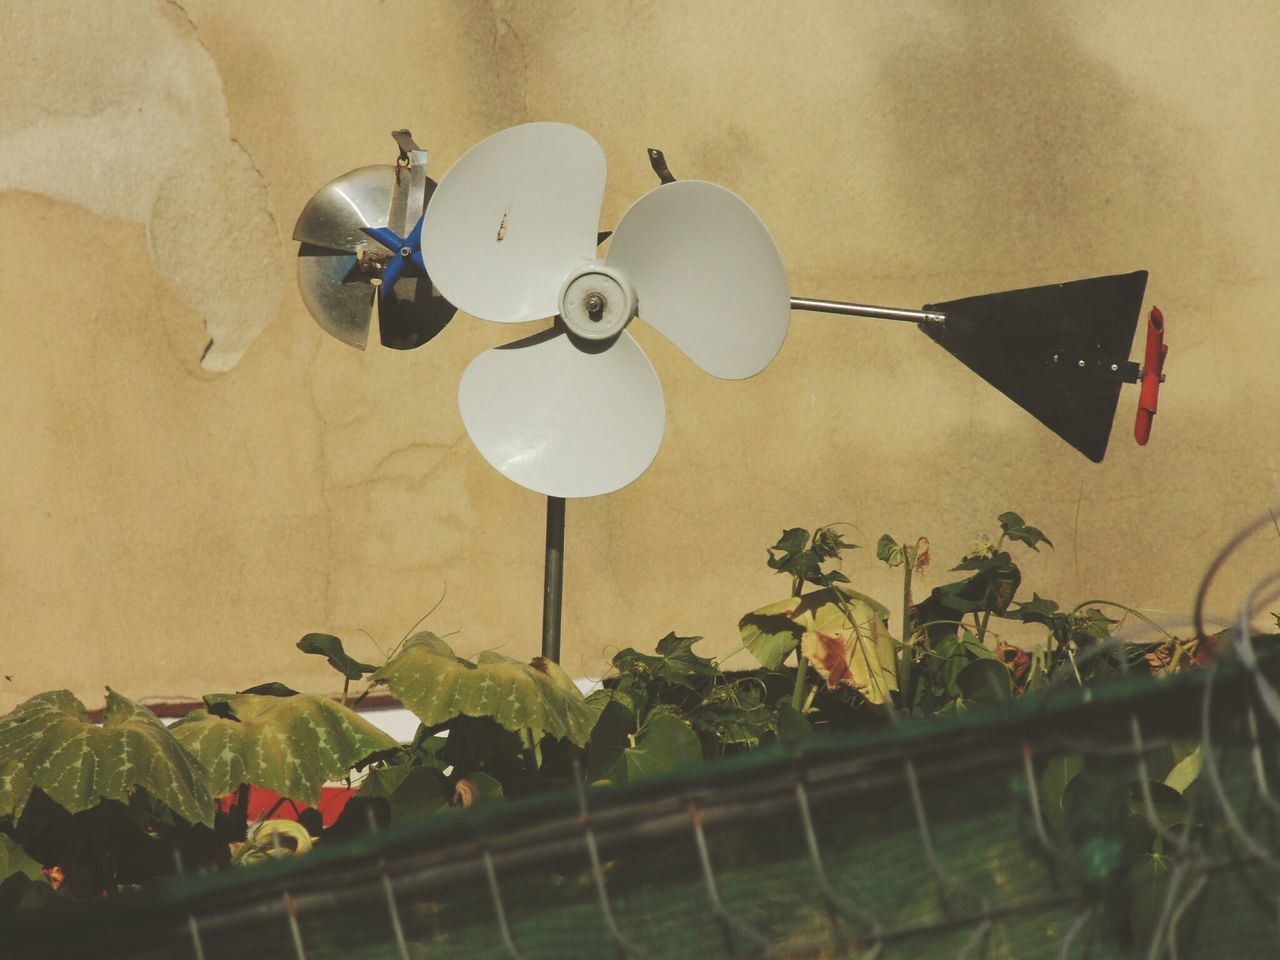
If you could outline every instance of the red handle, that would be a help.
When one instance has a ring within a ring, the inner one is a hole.
[[[1159,308],[1155,307],[1150,310],[1138,411],[1135,426],[1135,439],[1140,446],[1148,442],[1154,416],[1157,410],[1159,388],[1164,378],[1163,367],[1169,348],[1164,342],[1164,318]]]

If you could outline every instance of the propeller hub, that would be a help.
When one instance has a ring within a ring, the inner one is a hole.
[[[637,301],[634,289],[620,271],[602,264],[587,264],[570,274],[560,291],[560,316],[571,334],[590,340],[604,340],[617,336],[636,313]]]

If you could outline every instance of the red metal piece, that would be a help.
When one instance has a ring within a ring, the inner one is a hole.
[[[1141,390],[1135,426],[1135,439],[1140,446],[1148,442],[1154,416],[1157,410],[1158,397],[1160,386],[1164,379],[1163,369],[1168,347],[1164,342],[1164,318],[1158,307],[1152,307],[1149,317],[1144,361],[1141,377]]]

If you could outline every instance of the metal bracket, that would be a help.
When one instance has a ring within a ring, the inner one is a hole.
[[[1129,383],[1137,383],[1140,377],[1140,368],[1137,363],[1126,360],[1120,361],[1104,357],[1090,356],[1065,350],[1053,349],[1046,364],[1055,369],[1076,371],[1082,374],[1098,376],[1107,380]]]
[[[676,179],[669,169],[662,150],[655,148],[648,148],[647,152],[649,157],[651,167],[659,178],[662,184],[668,184],[676,181]]]

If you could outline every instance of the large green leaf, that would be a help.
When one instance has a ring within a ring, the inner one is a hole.
[[[865,595],[846,587],[833,586],[771,604],[745,616],[738,624],[744,643],[766,669],[776,669],[799,639],[803,654],[832,689],[842,684],[854,687],[873,703],[885,703],[890,691],[897,689],[894,643],[886,627],[887,612],[884,607]]]
[[[834,590],[818,591],[805,597],[799,619],[807,627],[801,648],[807,659],[832,690],[841,684],[853,687],[871,703],[885,703],[897,686],[894,642],[888,631],[881,611],[856,594]]]
[[[388,767],[370,772],[358,794],[362,799],[385,798],[389,803],[390,820],[393,824],[429,815],[449,808],[446,779],[440,771],[433,768],[403,764],[397,767]]]
[[[354,766],[374,753],[395,747],[397,742],[350,709],[319,695],[299,694],[287,697],[240,694],[205,699],[217,710],[197,709],[171,728],[174,736],[206,766],[208,790],[220,797],[246,784],[263,787],[288,798],[316,805],[324,782],[345,777]]]
[[[203,778],[205,771],[151,712],[109,689],[102,726],[90,724],[83,704],[67,690],[46,692],[26,701],[0,720],[0,814],[19,818],[33,787],[37,787],[70,813],[87,810],[106,798],[125,802],[138,787],[188,821],[213,825],[214,803]]]
[[[955,680],[956,687],[966,702],[981,704],[993,704],[1010,699],[1013,695],[1010,669],[997,659],[977,659],[969,662],[960,670]]]
[[[796,622],[795,614],[800,602],[798,598],[793,597],[760,608],[742,617],[738,625],[744,645],[764,668],[770,670],[778,669],[790,653],[795,650],[805,631],[803,626]]]
[[[427,726],[434,726],[459,716],[489,717],[510,731],[532,730],[535,740],[546,734],[585,746],[596,716],[568,675],[557,664],[540,657],[527,664],[492,652],[482,653],[475,664],[457,657],[446,643],[431,633],[421,633],[409,639],[399,654],[371,676],[374,681],[385,683],[393,694]]]
[[[7,816],[19,817],[34,786],[28,769],[14,757],[0,756],[0,818]],[[0,721],[0,749],[4,749],[4,721]]]
[[[621,757],[606,779],[621,782],[662,774],[702,759],[701,742],[690,724],[673,713],[663,711],[653,713],[636,735],[630,739],[630,745],[623,749]]]

